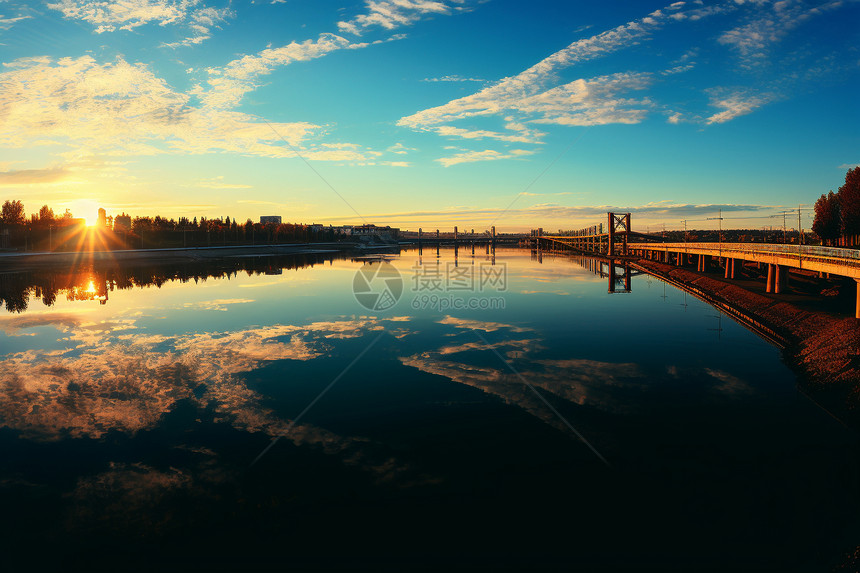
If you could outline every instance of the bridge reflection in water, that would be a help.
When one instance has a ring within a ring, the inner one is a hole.
[[[534,248],[531,252],[531,259],[543,264],[543,257],[561,257],[576,263],[583,268],[602,278],[607,279],[608,285],[607,292],[611,294],[626,293],[632,292],[632,278],[646,273],[632,267],[628,260],[599,257],[581,256],[572,256],[568,253],[557,253],[549,252]]]

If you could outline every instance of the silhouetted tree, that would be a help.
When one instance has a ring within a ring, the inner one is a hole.
[[[860,234],[860,166],[848,170],[845,179],[845,183],[838,189],[838,197],[841,219],[841,232],[844,237],[853,237]]]
[[[822,195],[816,202],[814,207],[815,217],[812,226],[812,230],[823,240],[831,240],[839,237],[841,223],[839,203],[839,197],[831,191],[826,195]]]
[[[3,205],[0,214],[0,219],[7,224],[23,224],[25,221],[24,207],[20,200],[6,200]]]
[[[39,218],[40,222],[45,223],[51,223],[54,221],[55,217],[54,211],[46,205],[43,205],[39,211]]]

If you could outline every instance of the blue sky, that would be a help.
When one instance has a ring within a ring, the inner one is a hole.
[[[502,230],[575,228],[600,222],[606,210],[633,211],[633,227],[711,227],[720,208],[728,228],[783,224],[768,215],[814,202],[821,193],[839,187],[848,168],[859,164],[860,2],[848,0],[736,0],[677,2],[394,0],[355,2],[327,0],[57,0],[35,1],[0,0],[0,199],[22,199],[29,213],[45,203],[90,218],[100,204],[113,214],[256,218],[274,213],[296,222],[393,224],[405,228],[458,226],[481,229],[493,224]]]

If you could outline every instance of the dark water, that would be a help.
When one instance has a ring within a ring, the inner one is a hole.
[[[317,255],[296,259],[237,259],[203,265],[172,265],[0,274],[0,294],[7,308],[0,317],[0,495],[4,570],[332,570],[484,569],[641,570],[830,570],[860,543],[858,437],[799,391],[778,350],[698,300],[647,276],[632,277],[629,294],[620,279],[610,295],[608,280],[568,258],[533,260],[527,250],[484,253],[442,251],[406,252],[391,261],[401,275],[378,275],[379,263],[366,272],[368,293],[400,295],[396,306],[375,312],[360,305],[353,294],[361,261]],[[385,295],[368,306],[388,307]]]

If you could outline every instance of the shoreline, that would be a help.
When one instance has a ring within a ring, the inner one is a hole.
[[[190,262],[242,256],[260,256],[337,253],[354,249],[358,246],[354,243],[289,243],[291,244],[215,246],[203,247],[116,250],[110,251],[58,252],[45,251],[37,252],[0,252],[0,270],[16,270],[23,265],[77,265],[82,263],[103,262]]]
[[[785,363],[798,374],[798,382],[804,392],[809,392],[836,412],[840,420],[855,427],[860,427],[860,328],[860,320],[826,311],[806,308],[789,300],[779,300],[790,296],[760,293],[728,280],[713,277],[686,269],[649,260],[637,259],[631,265],[690,292],[722,310],[782,350]]]

